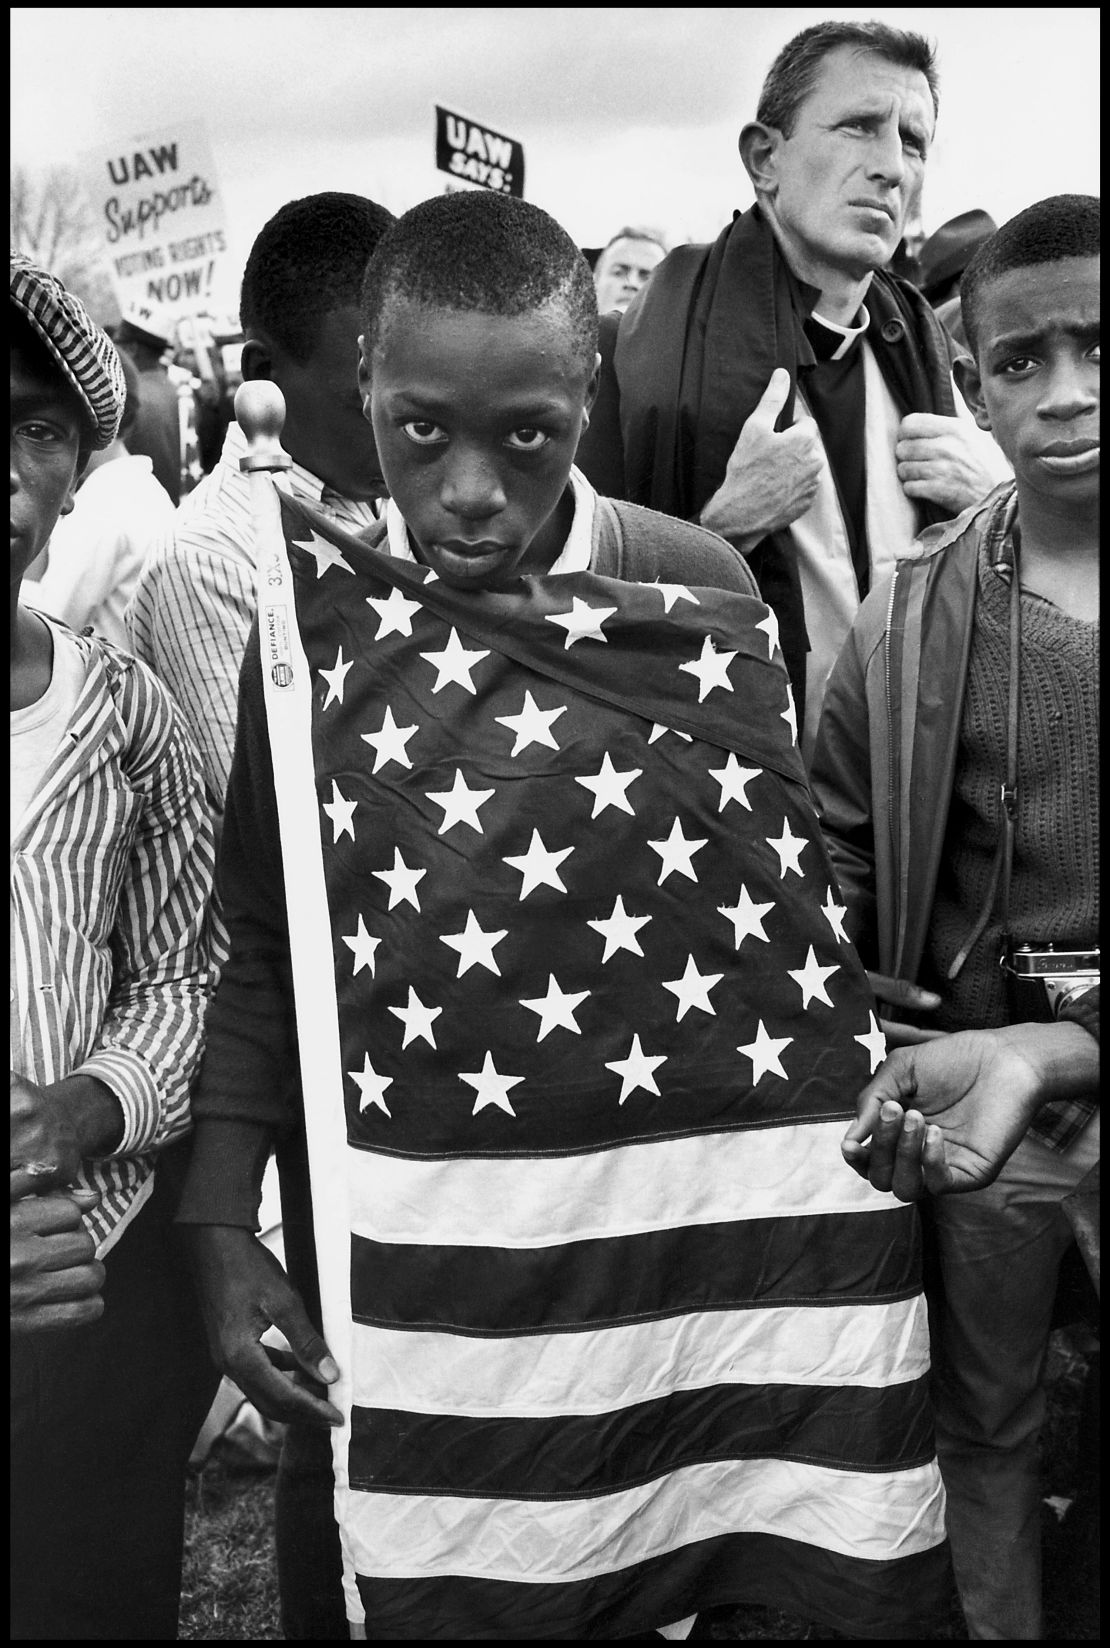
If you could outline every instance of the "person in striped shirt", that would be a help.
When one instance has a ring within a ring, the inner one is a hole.
[[[10,1118],[12,1549],[12,1639],[175,1639],[181,1570],[185,1464],[218,1381],[171,1225],[179,1180],[178,1143],[189,1127],[189,1087],[199,1054],[210,976],[208,915],[215,852],[197,751],[169,694],[146,668],[108,643],[39,614],[20,599],[23,575],[72,501],[88,457],[114,440],[124,405],[124,378],[113,344],[54,276],[15,254],[10,269],[11,389],[10,580],[11,859]]]
[[[282,442],[293,463],[286,482],[294,494],[324,508],[336,522],[356,532],[376,522],[384,489],[369,427],[363,417],[357,382],[360,286],[364,267],[394,215],[373,201],[348,193],[327,192],[288,202],[261,228],[248,257],[241,290],[243,380],[270,379],[281,389],[287,410]],[[181,502],[172,530],[151,549],[125,616],[132,649],[170,686],[197,740],[214,817],[221,819],[235,736],[239,670],[255,609],[254,531],[250,509],[248,479],[238,466],[247,449],[241,429],[231,423],[217,467]]]

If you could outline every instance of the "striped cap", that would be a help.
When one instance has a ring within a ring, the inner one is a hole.
[[[107,334],[93,322],[81,302],[53,275],[22,254],[10,252],[10,295],[12,304],[25,316],[64,372],[90,416],[94,433],[93,448],[107,448],[117,435],[127,390],[118,352]]]

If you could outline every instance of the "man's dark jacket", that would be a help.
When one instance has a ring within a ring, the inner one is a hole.
[[[600,392],[575,460],[599,491],[693,521],[721,483],[740,430],[763,395],[773,370],[781,365],[790,372],[791,390],[776,427],[786,429],[794,419],[794,387],[817,362],[803,326],[820,294],[794,278],[758,205],[735,217],[713,243],[676,247],[655,271],[626,314],[603,317],[601,330],[602,376]],[[868,339],[886,383],[900,409],[954,416],[949,342],[931,307],[910,283],[879,270],[872,279],[864,302],[870,316]],[[789,528],[764,537],[748,557],[763,597],[778,615],[781,643],[798,705],[805,702],[805,657],[808,645],[799,576]],[[919,529],[945,517],[945,511],[926,504],[920,508]]]

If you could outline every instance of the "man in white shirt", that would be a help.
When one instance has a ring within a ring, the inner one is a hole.
[[[248,257],[241,294],[243,380],[269,379],[281,389],[287,406],[282,442],[293,462],[287,482],[294,493],[322,507],[355,532],[376,519],[384,490],[370,429],[363,417],[357,379],[360,292],[363,270],[393,215],[361,195],[327,192],[287,203],[261,230]],[[236,423],[231,424],[216,468],[182,501],[170,531],[149,557],[125,617],[132,649],[160,675],[177,698],[201,749],[210,801],[220,819],[234,743],[239,667],[255,610],[254,535],[247,478],[238,467],[247,445]]]

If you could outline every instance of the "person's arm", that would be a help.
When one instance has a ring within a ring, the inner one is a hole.
[[[177,1217],[186,1235],[214,1360],[266,1416],[279,1420],[334,1424],[342,1417],[317,1391],[338,1377],[338,1370],[283,1269],[256,1236],[262,1173],[275,1136],[302,1124],[289,944],[279,831],[255,626],[243,662],[238,731],[219,851],[218,882],[230,948],[209,1013],[207,1043],[193,1099],[195,1129],[186,1181]],[[263,1345],[262,1336],[274,1325],[285,1335],[290,1352]]]
[[[10,1139],[12,1167],[31,1160],[52,1169],[38,1178],[37,1189],[70,1183],[82,1158],[138,1155],[160,1148],[187,1129],[189,1088],[199,1055],[209,981],[208,909],[213,879],[212,830],[204,798],[196,751],[169,696],[139,665],[130,666],[116,707],[131,727],[126,777],[137,810],[128,836],[103,843],[109,867],[118,855],[118,892],[111,932],[113,972],[106,1012],[90,1050],[64,1079],[41,1085],[13,1076]]]
[[[953,418],[929,413],[911,413],[901,420],[895,450],[898,477],[908,498],[931,502],[948,511],[953,516],[986,497],[993,488],[1012,478],[1012,468],[991,436],[976,425],[958,391],[954,390],[957,412]]]
[[[921,1045],[895,1049],[859,1097],[856,1120],[845,1134],[841,1149],[848,1164],[878,1190],[890,1191],[903,1202],[925,1195],[971,1191],[992,1183],[1044,1105],[1052,1100],[1086,1098],[1097,1094],[1100,1068],[1099,1041],[1078,1022],[1059,1021],[1051,1023],[1023,1023],[998,1029],[961,1031]]]

